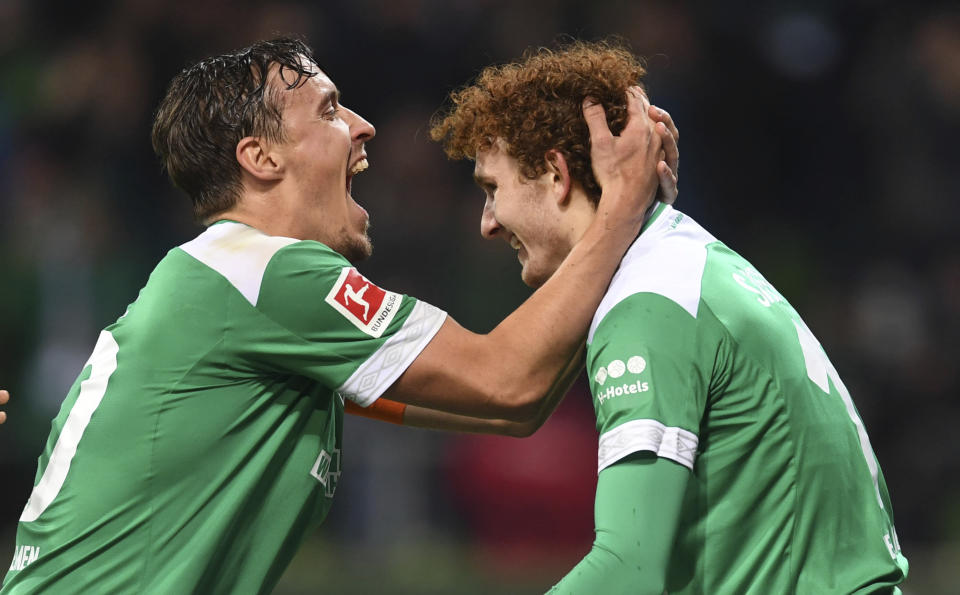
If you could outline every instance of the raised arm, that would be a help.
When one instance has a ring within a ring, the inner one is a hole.
[[[541,401],[584,339],[590,321],[621,258],[637,234],[658,186],[657,166],[662,143],[647,114],[648,104],[640,89],[632,88],[628,93],[629,122],[618,138],[610,133],[602,106],[586,100],[583,111],[590,130],[593,166],[602,192],[595,219],[554,275],[519,308],[487,335],[471,333],[448,317],[431,342],[385,394],[388,398],[416,406],[472,416],[527,421],[538,413]]]
[[[539,429],[559,403],[583,367],[584,346],[573,358],[551,388],[544,400],[537,415],[529,421],[519,422],[500,419],[490,419],[459,415],[413,405],[409,406],[383,397],[370,407],[363,408],[347,401],[346,412],[350,414],[412,427],[451,431],[496,434],[523,437],[531,435]],[[661,138],[662,148],[657,165],[659,184],[657,200],[671,205],[678,197],[679,132],[670,114],[657,106],[649,105],[647,113]]]
[[[545,396],[541,402],[539,410],[533,418],[527,421],[513,421],[501,419],[487,419],[454,414],[416,406],[407,407],[402,421],[403,425],[427,429],[461,432],[496,434],[515,437],[527,437],[532,435],[543,425],[563,399],[572,384],[583,369],[585,358],[585,346],[581,346]]]

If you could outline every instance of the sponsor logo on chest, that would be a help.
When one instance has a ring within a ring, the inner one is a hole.
[[[625,363],[622,359],[615,359],[605,366],[599,368],[593,377],[598,389],[595,395],[600,405],[610,399],[626,395],[643,393],[649,390],[649,383],[641,379],[627,378],[620,380],[625,374],[640,375],[647,367],[645,359],[637,354],[628,358]]]
[[[389,325],[399,308],[401,300],[400,294],[383,290],[361,275],[354,267],[343,268],[337,281],[324,300],[359,329],[372,337],[379,338]]]

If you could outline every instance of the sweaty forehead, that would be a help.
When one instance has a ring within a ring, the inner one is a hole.
[[[301,104],[312,105],[335,99],[339,96],[339,91],[331,79],[314,64],[308,71],[316,74],[309,77],[302,77],[299,83],[291,89],[291,85],[297,83],[298,74],[294,71],[286,68],[282,69],[275,67],[273,74],[273,90],[281,104],[288,107]]]
[[[329,78],[312,59],[302,55],[298,55],[285,63],[274,62],[269,65],[268,74],[268,80],[269,84],[279,90],[295,90],[305,86],[308,82],[323,79],[325,83],[332,86],[333,82]],[[293,61],[300,62],[297,68],[290,66]]]

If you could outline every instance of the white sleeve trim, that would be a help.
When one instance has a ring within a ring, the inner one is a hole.
[[[627,422],[601,435],[599,440],[598,457],[598,472],[634,452],[647,451],[653,452],[656,456],[672,460],[692,470],[699,438],[690,431],[676,427],[668,427],[658,421],[650,419],[641,419]]]
[[[444,311],[422,301],[418,301],[400,329],[363,363],[355,371],[337,390],[342,397],[349,399],[362,407],[368,407],[381,396],[418,356],[439,330],[447,315]]]

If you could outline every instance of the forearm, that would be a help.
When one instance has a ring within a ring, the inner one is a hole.
[[[550,595],[594,593],[616,594],[643,594],[660,595],[664,592],[669,558],[679,521],[680,508],[689,470],[665,459],[634,455],[600,472],[595,508],[596,524],[596,539],[590,552],[550,591]]]
[[[412,427],[459,432],[493,434],[517,437],[528,437],[537,431],[555,410],[583,368],[585,357],[585,345],[582,344],[577,352],[565,367],[543,399],[536,417],[522,422],[499,419],[490,419],[454,414],[412,405],[407,406],[403,418],[403,424]]]
[[[500,371],[487,377],[497,381],[509,398],[511,389],[526,387],[529,392],[525,397],[537,399],[543,394],[585,340],[586,332],[622,256],[639,231],[639,225],[621,225],[605,230],[599,215],[590,230],[573,249],[554,275],[518,309],[484,337],[483,355],[476,358],[479,364],[489,361],[489,369]]]
[[[597,216],[587,233],[573,249],[554,275],[519,308],[487,335],[473,334],[448,317],[436,335],[410,366],[385,393],[388,398],[412,405],[472,417],[528,421],[537,415],[555,380],[583,343],[590,323],[625,250],[636,236],[643,218],[641,214],[633,225],[609,223],[610,229],[604,229],[607,219]],[[656,186],[651,185],[648,192],[651,199]]]
[[[363,408],[349,400],[345,406],[345,413],[352,415],[405,426],[448,431],[522,436],[527,424],[524,423],[473,417],[448,413],[413,405],[407,405],[382,397],[369,407]]]

